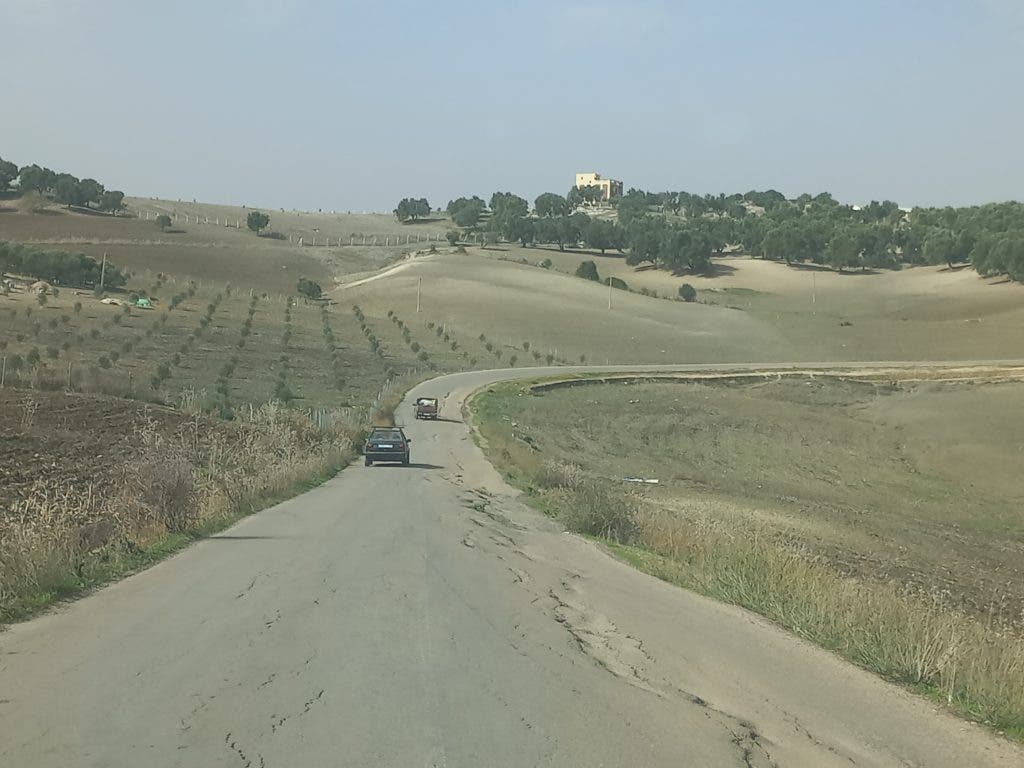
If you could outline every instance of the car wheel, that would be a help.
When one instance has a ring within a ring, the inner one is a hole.
[[[364,463],[365,466],[372,466],[373,462],[369,457],[366,457]]]

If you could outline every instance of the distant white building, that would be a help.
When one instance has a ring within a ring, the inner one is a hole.
[[[602,200],[607,201],[613,198],[622,196],[623,192],[623,182],[615,180],[603,178],[599,173],[593,172],[583,172],[575,174],[575,184],[576,188],[583,188],[589,186],[596,186],[601,190]]]

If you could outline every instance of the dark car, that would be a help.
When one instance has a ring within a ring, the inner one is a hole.
[[[372,429],[366,441],[364,448],[365,465],[370,466],[375,462],[399,462],[407,466],[410,461],[410,451],[409,444],[411,440],[406,436],[401,428],[395,427],[378,427]]]
[[[415,416],[416,419],[438,419],[438,402],[437,398],[419,397],[414,404]]]

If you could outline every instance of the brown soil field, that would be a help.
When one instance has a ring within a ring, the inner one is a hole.
[[[247,211],[240,208],[129,200],[130,211],[138,204],[155,216],[158,211],[187,213],[212,223],[176,223],[163,233],[152,219],[84,215],[53,206],[44,213],[23,213],[10,206],[0,210],[0,238],[85,253],[98,259],[106,253],[111,262],[132,272],[162,272],[203,281],[244,283],[257,289],[285,293],[293,290],[298,277],[305,276],[329,287],[336,276],[376,270],[415,249],[417,235],[423,238],[443,236],[444,228],[434,223],[403,225],[389,215],[365,215],[271,214],[271,229],[295,236],[295,242],[257,237],[244,226]],[[381,246],[311,246],[312,237],[349,240],[355,234],[380,237]],[[217,218],[241,222],[241,229],[214,225]],[[401,236],[403,245],[383,246],[385,236],[396,242]],[[298,237],[304,236],[306,245],[299,247]],[[407,236],[413,240],[412,245],[404,245]]]
[[[100,494],[120,479],[126,464],[143,456],[145,449],[137,440],[137,431],[145,425],[168,439],[179,440],[187,431],[190,420],[195,418],[174,409],[112,397],[84,395],[64,392],[46,392],[6,389],[0,391],[0,512],[7,510],[11,504],[37,490],[75,490],[82,493],[91,486]],[[224,427],[223,421],[203,419],[204,432],[213,423]]]

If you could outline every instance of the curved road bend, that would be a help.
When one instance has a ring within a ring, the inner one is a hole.
[[[563,368],[455,374],[422,385],[411,393],[443,396],[445,422],[409,422],[415,467],[353,466],[319,488],[256,515],[146,571],[0,635],[0,765],[16,768],[175,766],[255,768],[346,766],[807,766],[1022,766],[1024,751],[806,643],[743,610],[676,589],[631,569],[525,507],[481,455],[461,418],[459,404],[471,390],[501,379],[567,371]],[[702,367],[663,367],[647,370],[694,370]]]

